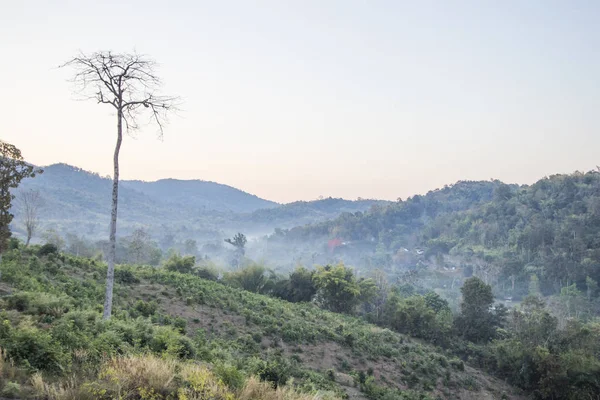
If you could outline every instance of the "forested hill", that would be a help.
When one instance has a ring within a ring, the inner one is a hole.
[[[165,179],[154,182],[133,181],[121,180],[119,195],[119,235],[127,235],[137,228],[144,228],[157,240],[166,235],[182,240],[193,239],[200,243],[204,240],[222,241],[221,235],[228,235],[240,231],[248,235],[268,233],[277,228],[286,228],[334,218],[344,211],[364,211],[372,205],[386,203],[369,200],[353,201],[338,199],[326,199],[309,202],[299,202],[281,205],[223,184],[198,180]],[[38,233],[38,239],[46,229],[51,228],[63,234],[70,233],[93,239],[105,238],[110,214],[112,179],[65,164],[55,164],[44,168],[45,172],[35,178],[24,180],[16,194],[18,203],[19,193],[32,189],[39,191],[44,203],[40,210],[41,228]],[[24,230],[19,209],[16,205],[13,227],[18,236]]]
[[[412,236],[429,221],[439,215],[471,209],[477,205],[491,201],[494,195],[494,191],[503,184],[498,181],[460,181],[455,184],[431,191],[424,196],[416,195],[404,201],[374,206],[366,212],[344,213],[335,219],[301,227],[296,227],[284,233],[289,239],[309,239],[322,236],[339,237],[345,240],[380,240],[386,242],[389,235],[393,236],[398,240],[414,242]]]
[[[213,182],[198,180],[186,180],[164,179],[159,181],[149,182],[134,180],[121,180],[120,187],[124,201],[134,198],[138,202],[159,201],[171,204],[199,209],[239,212],[251,212],[259,209],[277,206],[279,204],[258,197],[229,186]],[[85,193],[96,197],[102,208],[106,208],[106,199],[110,199],[112,180],[84,170],[65,164],[55,164],[44,168],[45,172],[36,179],[24,182],[24,186],[56,190],[67,200],[73,197],[73,204],[78,205],[78,195]]]
[[[539,279],[540,288],[545,294],[556,293],[569,284],[575,283],[578,290],[585,291],[589,285],[600,280],[600,172],[592,172],[545,177],[531,186],[506,185],[498,181],[486,182],[463,182],[386,206],[373,208],[365,213],[344,213],[339,218],[319,224],[279,232],[270,239],[274,243],[325,242],[338,237],[345,244],[335,249],[332,255],[354,265],[375,266],[396,272],[399,267],[429,266],[429,270],[464,269],[476,273],[503,290],[508,295],[526,295],[532,279]],[[360,249],[360,259],[351,257]]]
[[[279,204],[242,191],[233,187],[208,181],[196,180],[164,179],[152,182],[135,180],[122,182],[123,186],[136,190],[157,200],[170,204],[191,208],[197,208],[220,211],[229,211],[237,213],[245,213],[267,208],[277,207]]]

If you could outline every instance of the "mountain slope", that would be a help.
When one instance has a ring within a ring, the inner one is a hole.
[[[161,202],[188,208],[196,208],[208,210],[227,211],[238,213],[252,212],[259,209],[277,207],[277,203],[263,199],[229,186],[207,181],[193,180],[164,179],[153,182],[148,182],[135,180],[122,182],[123,186],[135,190]]]
[[[331,262],[339,259],[363,269],[381,268],[396,277],[420,265],[421,275],[442,285],[455,285],[457,277],[447,271],[455,271],[459,278],[474,273],[494,285],[500,294],[507,297],[523,298],[530,290],[530,279],[539,279],[540,291],[546,295],[561,293],[561,289],[574,283],[576,290],[594,295],[596,282],[600,280],[600,171],[546,177],[529,186],[506,185],[500,182],[463,182],[383,207],[375,207],[363,214],[344,214],[334,220],[278,232],[269,239],[269,249],[279,257],[286,256],[291,264],[301,262],[306,264]],[[333,250],[326,247],[328,240],[337,238],[346,245],[340,245]],[[448,275],[448,281],[431,275]]]
[[[300,202],[282,205],[222,184],[197,180],[164,179],[155,182],[131,181],[121,181],[119,191],[119,214],[118,229],[119,235],[129,235],[135,228],[144,227],[156,240],[162,235],[174,235],[178,240],[195,239],[200,242],[204,240],[218,240],[239,231],[251,236],[272,232],[276,228],[287,228],[334,218],[344,211],[364,211],[377,202],[371,200],[353,201],[338,199],[328,199],[311,202]],[[45,205],[40,209],[41,232],[48,228],[53,228],[63,234],[69,232],[95,239],[105,238],[108,228],[108,222],[110,217],[112,180],[66,164],[55,164],[45,168],[44,174],[23,181],[17,192],[17,205],[20,191],[34,189],[40,191]],[[14,207],[15,219],[12,226],[17,235],[23,235],[23,226],[19,207]]]

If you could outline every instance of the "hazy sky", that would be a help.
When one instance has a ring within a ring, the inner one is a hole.
[[[528,184],[545,175],[593,169],[600,161],[600,1],[326,1],[106,1],[0,1],[0,138],[18,146],[29,161],[43,165],[62,161],[106,175],[111,174],[116,122],[110,107],[74,101],[67,81],[68,71],[55,68],[79,50],[88,52],[99,50],[132,51],[148,54],[159,62],[166,93],[184,97],[184,112],[167,127],[163,141],[157,141],[154,127],[125,140],[121,155],[122,178],[152,180],[167,177],[214,180],[281,202],[325,196],[395,198],[423,192],[462,179],[497,179]]]

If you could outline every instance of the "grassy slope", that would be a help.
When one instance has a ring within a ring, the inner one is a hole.
[[[138,282],[129,284],[117,283],[115,315],[111,324],[119,324],[131,321],[140,300],[158,303],[158,310],[149,317],[157,324],[172,324],[176,315],[187,320],[187,335],[195,339],[199,349],[196,359],[210,362],[216,365],[237,365],[242,369],[262,359],[283,356],[291,362],[292,373],[299,384],[307,381],[317,389],[333,389],[354,398],[374,398],[373,387],[378,386],[399,389],[409,398],[459,398],[463,399],[508,398],[517,398],[509,387],[467,366],[464,370],[460,361],[450,360],[430,346],[396,333],[363,322],[355,318],[321,310],[310,304],[295,304],[228,287],[193,276],[168,272],[147,267],[132,267],[124,269],[133,273]],[[3,283],[0,289],[7,293],[23,290],[33,292],[35,297],[60,296],[69,304],[70,313],[54,312],[52,319],[40,309],[23,316],[13,310],[3,314],[3,319],[10,319],[15,326],[26,319],[40,331],[48,331],[51,336],[61,331],[54,329],[76,310],[92,310],[99,315],[103,291],[104,266],[89,260],[62,255],[39,258],[28,253],[16,250],[5,256],[0,267]],[[360,392],[354,383],[361,372],[368,374],[372,371],[374,377],[370,395]],[[104,340],[110,326],[97,321],[87,334],[90,340]],[[327,377],[335,377],[333,383]]]

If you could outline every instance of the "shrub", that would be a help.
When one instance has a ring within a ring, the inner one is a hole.
[[[120,268],[115,270],[114,277],[116,282],[120,284],[124,284],[129,285],[139,283],[139,280],[133,273],[130,269],[124,269]]]
[[[221,363],[216,365],[214,369],[214,373],[221,379],[224,384],[231,388],[235,389],[239,389],[243,387],[244,381],[244,375],[237,367],[230,364]]]
[[[261,380],[271,382],[276,389],[279,386],[283,385],[287,382],[291,375],[291,366],[287,360],[281,357],[277,357],[266,361],[263,361],[259,367],[258,373]]]
[[[139,300],[134,306],[134,310],[141,315],[145,317],[149,317],[155,314],[157,310],[158,306],[156,302],[154,301],[148,302],[142,301],[144,300]]]
[[[219,277],[219,271],[215,268],[208,266],[204,266],[197,269],[196,273],[200,278],[213,281],[217,281]]]
[[[196,350],[192,340],[185,336],[181,335],[170,327],[161,326],[156,328],[156,329],[150,343],[150,349],[154,352],[160,354],[166,354],[178,357],[184,359],[193,358],[196,353]]]
[[[175,272],[186,273],[191,273],[195,264],[195,256],[188,256],[182,257],[178,254],[174,254],[164,263],[164,268],[169,271]]]
[[[18,363],[29,369],[46,371],[52,374],[59,375],[66,371],[69,367],[70,357],[62,351],[61,347],[55,342],[49,333],[30,326],[13,328],[8,321],[3,321],[0,343],[5,350],[8,357]]]
[[[56,318],[69,311],[72,306],[72,302],[70,298],[66,296],[57,296],[46,293],[20,292],[6,298],[7,308],[33,315],[47,315]]]
[[[2,390],[2,395],[7,397],[10,398],[14,398],[18,397],[21,391],[21,387],[19,383],[15,382],[9,381],[4,386]]]
[[[455,369],[460,371],[464,371],[464,363],[462,360],[456,358],[449,360],[450,367],[451,366]]]
[[[51,243],[47,243],[40,247],[38,254],[40,256],[45,256],[58,253],[58,248],[55,244]]]

